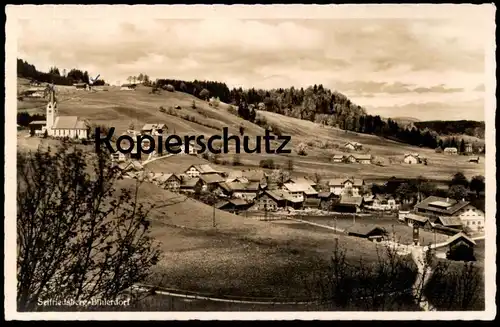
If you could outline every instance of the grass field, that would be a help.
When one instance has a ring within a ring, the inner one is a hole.
[[[413,244],[413,229],[405,224],[398,221],[397,218],[366,217],[346,218],[339,218],[335,219],[331,217],[309,217],[305,216],[299,218],[317,223],[342,229],[346,229],[355,226],[378,226],[386,229],[389,234],[389,238],[403,244]],[[437,233],[433,233],[428,231],[420,230],[419,232],[420,244],[424,245],[446,241],[448,236]]]
[[[471,164],[465,156],[449,156],[435,153],[434,150],[415,147],[374,136],[345,131],[329,127],[322,127],[318,124],[259,110],[258,115],[279,126],[283,134],[292,136],[292,145],[287,147],[291,149],[299,143],[309,143],[306,156],[300,156],[295,153],[281,155],[273,154],[241,154],[241,160],[245,167],[257,167],[261,159],[272,158],[277,164],[285,165],[288,159],[294,160],[294,170],[298,173],[319,174],[325,178],[353,175],[364,178],[415,177],[421,175],[430,179],[449,180],[454,173],[461,170],[468,178],[479,174],[484,175],[484,160],[479,164]],[[117,135],[128,129],[131,122],[138,129],[145,123],[163,122],[168,125],[168,133],[181,135],[204,135],[208,137],[215,134],[221,134],[221,127],[228,127],[231,134],[239,135],[239,125],[245,126],[245,135],[249,136],[253,147],[255,136],[264,136],[264,129],[227,112],[227,105],[221,104],[218,108],[210,107],[208,103],[185,93],[164,91],[160,94],[149,94],[150,88],[139,86],[136,91],[120,91],[118,87],[108,87],[106,91],[89,92],[76,90],[72,87],[57,86],[59,102],[58,107],[61,115],[77,115],[88,120],[92,123],[115,127]],[[349,141],[360,142],[369,153],[386,161],[386,166],[331,163],[328,159],[335,153],[341,153],[333,149],[322,149],[316,144],[320,141],[327,141],[339,147]],[[45,102],[40,100],[18,101],[18,111],[25,111],[45,113]],[[410,152],[418,152],[429,159],[429,165],[407,165],[400,163],[404,154]],[[168,108],[181,105],[181,110],[175,109],[175,116],[160,112],[158,107]],[[194,118],[195,122],[182,119],[179,115],[187,115]],[[231,161],[233,154],[225,154],[221,158]],[[197,109],[190,108],[194,100]],[[266,152],[262,143],[262,152]],[[230,150],[234,149],[234,143]]]

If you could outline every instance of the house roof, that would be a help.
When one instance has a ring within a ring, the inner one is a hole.
[[[189,167],[186,171],[194,167],[196,170],[200,172],[200,174],[218,173],[220,172],[216,170],[209,165],[207,164],[203,164],[201,165],[193,165]]]
[[[345,230],[349,233],[354,233],[360,235],[368,235],[373,232],[375,231],[379,231],[386,234],[386,230],[380,226],[374,225],[355,224]]]
[[[319,198],[328,198],[333,195],[332,194],[331,192],[319,192],[318,195]]]
[[[342,178],[337,178],[335,179],[331,179],[328,184],[330,185],[328,186],[342,186],[345,182],[350,181],[355,185],[353,186],[362,186],[363,184],[363,180],[361,179]]]
[[[345,156],[341,154],[337,154],[333,156],[333,159],[343,159],[344,157]]]
[[[286,182],[293,183],[300,183],[312,186],[316,186],[317,184],[317,183],[310,179],[306,177],[299,177],[295,178],[291,178],[289,181]]]
[[[317,194],[317,190],[316,192],[309,184],[303,183],[285,183],[283,186],[290,192],[304,192],[304,193],[309,195],[313,194]]]
[[[279,190],[267,190],[260,194],[263,195],[267,195],[276,201],[283,201],[285,200],[282,196],[278,191]]]
[[[193,187],[201,180],[198,178],[187,178],[182,180],[181,187],[187,187],[185,188]]]
[[[163,129],[165,126],[166,125],[161,123],[157,124],[153,124],[149,123],[143,126],[141,130],[148,130],[159,129]]]
[[[470,160],[468,161],[479,161],[479,157],[472,157],[468,159]]]
[[[446,152],[456,152],[458,151],[457,148],[453,147],[448,147],[443,150]]]
[[[440,223],[444,226],[461,226],[462,224],[460,218],[456,217],[441,217],[441,216],[437,218],[437,221],[442,222]]]
[[[46,121],[33,121],[28,124],[30,125],[45,125],[46,123]]]
[[[371,154],[355,154],[357,155],[352,155],[358,160],[371,160],[372,158]]]
[[[232,180],[240,178],[244,178],[250,181],[255,181],[259,182],[264,179],[265,179],[266,176],[264,171],[260,170],[246,170],[242,171],[233,171],[229,172],[228,176],[228,180]]]
[[[200,174],[200,179],[207,184],[210,184],[224,182],[224,178],[217,174],[202,174],[201,176]]]
[[[214,206],[218,209],[220,209],[224,207],[229,204],[231,204],[235,206],[244,206],[249,205],[249,202],[248,202],[243,199],[228,199],[230,200],[222,201],[219,202]]]
[[[357,197],[344,195],[341,197],[340,204],[346,204],[359,206],[362,204],[363,198],[359,196]]]
[[[429,219],[430,218],[426,217],[414,214],[415,213],[409,213],[405,215],[405,218],[412,220],[417,221],[424,223],[428,221]]]
[[[317,198],[307,198],[306,200],[305,198],[304,204],[308,206],[319,206],[320,202],[321,204],[321,199]]]
[[[348,142],[343,145],[345,146],[351,145],[356,146],[360,146],[361,144],[357,142]]]
[[[469,201],[458,201],[453,199],[449,199],[435,196],[430,196],[425,199],[416,205],[415,204],[415,208],[420,209],[432,211],[436,213],[441,214],[452,215],[469,204]]]
[[[405,153],[404,158],[411,157],[417,158],[420,156],[417,154],[406,154]]]
[[[468,236],[461,232],[460,232],[449,238],[447,241],[448,244],[452,244],[453,243],[460,239],[463,239],[474,245],[476,245],[476,242],[472,239],[468,237]]]
[[[137,170],[142,170],[143,168],[142,164],[136,161],[132,161],[128,162],[121,163],[117,166],[122,170],[132,170],[130,169]]]
[[[86,129],[85,122],[81,121],[79,121],[78,116],[57,116],[56,119],[53,129]]]
[[[181,179],[176,175],[172,173],[165,173],[156,178],[157,181],[161,183],[168,181],[171,177],[173,177],[180,181]]]

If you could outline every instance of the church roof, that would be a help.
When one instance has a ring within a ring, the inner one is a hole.
[[[80,121],[77,116],[57,116],[56,119],[53,129],[84,129],[86,128],[85,123],[84,121]]]

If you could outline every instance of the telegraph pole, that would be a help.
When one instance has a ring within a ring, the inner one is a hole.
[[[213,216],[212,220],[213,228],[217,227],[216,226],[215,215],[216,211],[215,208],[216,210],[215,206],[215,202],[213,205]]]

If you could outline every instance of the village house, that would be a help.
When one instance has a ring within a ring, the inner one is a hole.
[[[32,136],[37,135],[41,136],[45,131],[45,127],[47,123],[46,121],[33,121],[29,123],[30,135]]]
[[[468,153],[469,154],[473,152],[473,147],[471,143],[466,143],[465,146],[465,153]]]
[[[203,165],[191,165],[185,172],[186,175],[193,178],[194,177],[198,177],[201,175],[214,174],[218,174],[220,175],[222,173],[209,166],[211,165],[205,164],[201,164]]]
[[[228,199],[230,200],[226,200],[218,202],[215,206],[216,209],[222,210],[237,214],[242,211],[245,211],[249,209],[254,204],[251,202],[249,202],[243,199]]]
[[[155,135],[163,135],[165,131],[166,133],[167,127],[165,124],[160,123],[154,124],[149,123],[147,124],[146,124],[142,127],[141,132],[142,134]]]
[[[203,184],[203,183],[200,178],[196,177],[192,178],[188,177],[186,178],[182,178],[181,180],[180,191],[181,193],[192,194],[201,191]]]
[[[422,229],[430,231],[433,227],[429,217],[423,216],[413,213],[408,213],[410,214],[406,214],[404,218],[409,227],[417,226]]]
[[[121,84],[120,90],[123,91],[135,91],[136,87],[136,84],[123,84],[122,86]]]
[[[135,161],[131,161],[127,162],[123,162],[119,164],[114,164],[114,166],[118,168],[121,172],[122,176],[130,178],[134,178],[138,176],[138,172],[139,174],[144,168],[139,162]]]
[[[282,189],[286,191],[292,196],[297,199],[303,202],[306,198],[313,198],[317,197],[317,192],[311,185],[307,184],[304,182],[290,182],[292,183],[287,183],[283,184]]]
[[[114,162],[123,162],[127,159],[124,153],[118,151],[116,152],[111,154],[111,160]]]
[[[279,194],[275,191],[266,190],[262,192],[255,198],[254,202],[255,206],[251,208],[253,209],[263,211],[275,211],[281,208],[285,207],[286,200]]]
[[[388,196],[380,194],[375,194],[377,195],[373,195],[364,197],[364,204],[366,208],[374,210],[395,210],[399,209],[399,206],[396,200],[393,196]]]
[[[361,207],[363,204],[363,198],[359,196],[352,196],[344,194],[340,197],[340,202],[334,204],[333,207],[333,211],[337,212],[350,213],[356,213],[360,211]]]
[[[202,183],[202,191],[206,191],[210,192],[217,188],[219,185],[219,183],[224,182],[224,178],[221,176],[217,174],[202,174],[198,176]]]
[[[417,154],[406,154],[405,153],[403,162],[407,164],[418,164],[419,162],[419,155]]]
[[[256,197],[260,189],[260,184],[257,182],[249,182],[245,183],[239,182],[223,182],[219,184],[220,195],[221,194],[235,198],[239,198],[244,199],[251,201]],[[215,193],[219,190],[214,190]]]
[[[178,192],[180,190],[181,182],[182,184],[181,177],[180,179],[177,175],[170,173],[166,174],[163,174],[160,176],[156,178],[156,181],[157,185],[163,188],[174,192]]]
[[[360,179],[348,178],[338,178],[336,179],[331,179],[328,183],[329,188],[331,193],[339,195],[346,193],[352,193],[353,196],[359,196],[361,190],[364,184],[364,181]]]
[[[434,228],[437,225],[443,226],[449,228],[460,230],[462,229],[462,223],[459,217],[448,217],[440,216],[436,218],[437,219],[433,222]]]
[[[457,148],[453,147],[448,147],[443,150],[443,151],[445,154],[454,155],[458,154],[458,152]]]
[[[338,154],[337,154],[332,157],[332,162],[337,163],[342,163],[344,160],[344,155]]]
[[[355,155],[356,161],[357,163],[362,164],[371,164],[372,156],[371,154],[357,154],[359,155]]]
[[[334,194],[335,193],[327,192],[319,192],[318,195],[318,199],[320,199],[320,209],[326,211],[328,211],[332,209],[333,204],[339,200],[340,198],[339,196]]]
[[[359,225],[354,225],[346,229],[345,231],[349,236],[353,236],[367,239],[373,242],[380,242],[388,235],[387,231],[383,228],[378,226],[372,225],[361,225],[357,224]]]
[[[447,259],[456,260],[460,260],[469,261],[474,260],[473,249],[476,244],[476,242],[463,233],[459,232],[451,237],[447,240],[448,246],[448,250],[446,254]],[[453,251],[461,247],[465,247],[466,251]]]
[[[240,182],[242,183],[255,182],[259,183],[261,188],[265,188],[267,185],[267,176],[263,170],[257,170],[251,169],[253,170],[233,171],[229,172],[227,177],[226,182]]]
[[[469,162],[472,163],[473,163],[479,164],[479,156],[477,156],[469,158]]]
[[[317,210],[321,209],[321,199],[317,198],[306,198],[303,204],[304,209],[312,209]]]
[[[480,231],[484,230],[484,226],[485,216],[483,211],[476,208],[470,204],[470,202],[464,200],[458,201],[453,199],[437,197],[438,196],[429,196],[415,206],[415,213],[422,214],[427,216],[442,217],[456,217],[460,219],[464,228],[467,228],[473,231]]]
[[[344,144],[344,149],[352,151],[356,151],[362,149],[362,145],[360,143],[356,142],[346,142],[348,143]]]

